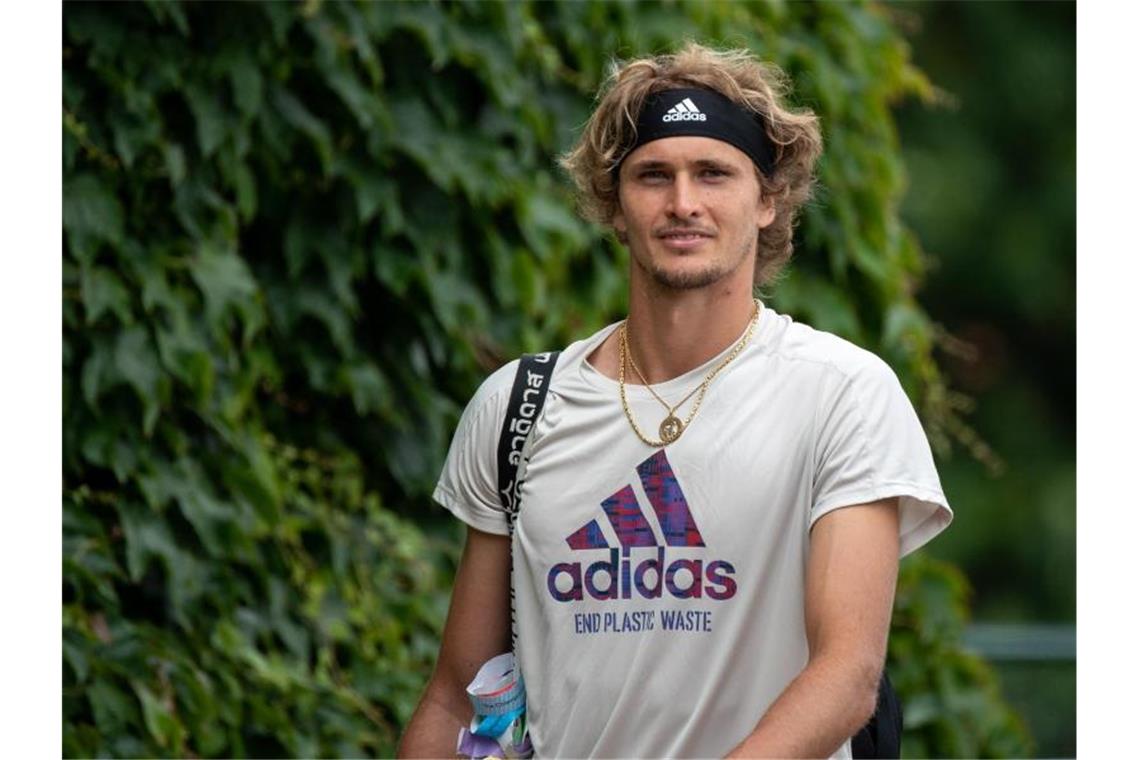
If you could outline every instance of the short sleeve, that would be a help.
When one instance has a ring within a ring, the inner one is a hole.
[[[452,440],[442,472],[433,494],[433,499],[469,526],[485,532],[503,535],[508,535],[508,523],[497,491],[497,449],[499,435],[505,415],[511,386],[518,364],[517,360],[496,371],[482,384],[465,409]]]
[[[919,548],[947,527],[952,519],[952,512],[944,495],[927,438],[915,411],[892,369],[879,358],[868,354],[856,369],[844,374],[822,410],[818,428],[810,524],[834,509],[895,497],[899,498],[900,520],[900,557]]]

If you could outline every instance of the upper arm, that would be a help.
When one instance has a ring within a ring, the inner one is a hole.
[[[510,650],[509,586],[510,582],[510,539],[506,536],[491,534],[469,527],[465,546],[455,579],[451,601],[432,685],[445,692],[447,702],[457,709],[468,710],[464,690],[485,660]]]
[[[820,517],[812,527],[805,593],[805,619],[810,657],[836,656],[856,667],[875,684],[884,660],[897,574],[899,552],[898,499],[889,499],[836,509]]]

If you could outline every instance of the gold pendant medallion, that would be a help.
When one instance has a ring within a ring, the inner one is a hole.
[[[661,438],[664,443],[670,443],[677,439],[683,431],[684,425],[681,420],[671,413],[660,423],[659,432]]]

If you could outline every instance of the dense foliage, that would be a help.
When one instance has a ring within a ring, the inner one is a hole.
[[[970,605],[978,622],[1076,623],[1076,57],[1076,4],[1061,3],[891,3],[914,45],[915,60],[948,95],[936,108],[905,101],[896,111],[910,186],[900,212],[938,262],[924,282],[921,302],[952,336],[973,348],[942,363],[955,385],[977,399],[970,420],[1006,464],[995,474],[967,456],[940,461],[941,480],[956,509],[955,527],[931,545],[928,553],[960,566],[977,592]],[[1077,750],[1077,664],[1072,660],[1007,661],[997,665],[1005,697],[1026,717],[1041,757],[1074,757]]]
[[[953,335],[973,349],[945,363],[957,385],[978,399],[972,419],[1007,465],[995,480],[966,456],[942,466],[944,484],[955,489],[960,525],[934,548],[935,554],[961,563],[979,589],[977,613],[991,619],[1075,621],[1076,611],[1076,255],[1076,9],[1073,3],[995,4],[922,4],[917,31],[926,64],[938,72],[938,85],[947,91],[946,105],[936,108],[905,107],[898,113],[906,139],[904,152],[913,184],[901,211],[921,232],[924,246],[939,257],[923,291],[923,301]],[[946,186],[971,189],[966,193],[944,192]]]
[[[930,757],[1030,757],[1033,745],[1022,718],[1001,702],[999,686],[992,670],[980,657],[962,649],[961,638],[968,618],[969,586],[965,576],[953,566],[920,554],[902,561],[888,651],[888,668],[894,684],[903,700],[904,728],[901,756],[907,758]]]
[[[751,48],[784,66],[797,81],[799,99],[822,115],[828,143],[820,199],[805,216],[797,263],[771,296],[776,306],[878,351],[895,365],[938,444],[962,429],[932,357],[936,332],[912,296],[924,269],[920,250],[895,213],[903,178],[888,104],[930,89],[880,9],[864,4],[508,2],[185,4],[67,4],[64,27],[64,755],[390,755],[432,664],[460,532],[427,498],[461,407],[487,370],[524,349],[557,346],[618,316],[623,311],[625,255],[577,217],[552,158],[571,143],[610,56],[665,50],[684,37]],[[955,651],[966,591],[945,572],[912,562],[903,576],[891,664],[907,704],[935,705],[937,717],[909,717],[908,749],[914,754],[1001,753],[1025,741],[977,662]],[[979,714],[991,715],[988,732],[972,734]]]

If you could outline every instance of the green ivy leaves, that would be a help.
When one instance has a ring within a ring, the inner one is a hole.
[[[63,216],[64,226],[68,233],[71,253],[81,262],[92,263],[102,243],[113,247],[122,244],[124,233],[123,209],[119,200],[111,189],[95,175],[86,173],[65,179],[64,185]]]

